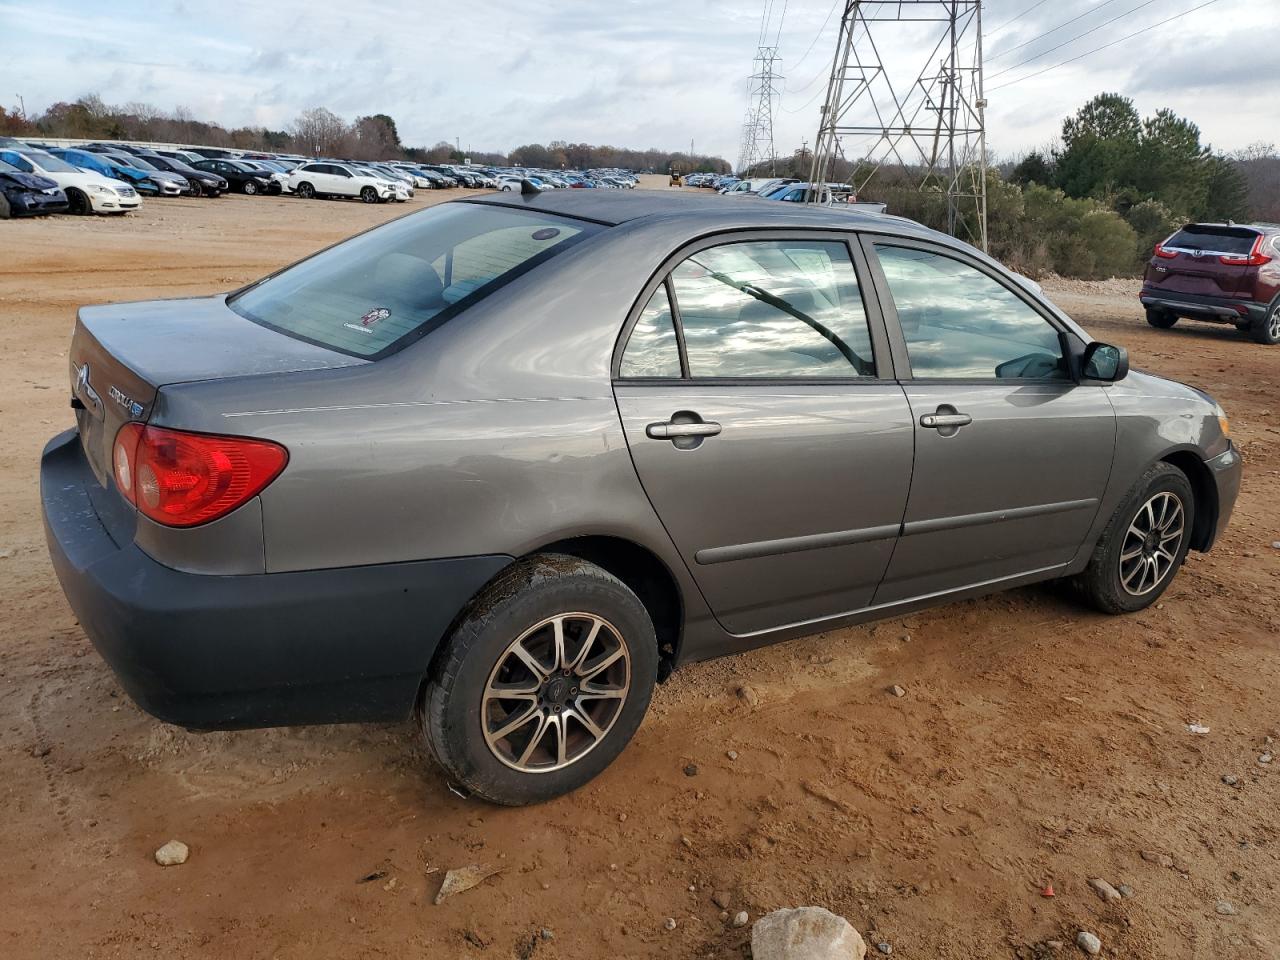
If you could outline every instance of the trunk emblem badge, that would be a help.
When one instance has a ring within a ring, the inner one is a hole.
[[[128,412],[130,416],[135,417],[140,416],[144,409],[142,404],[125,395],[116,387],[113,384],[109,389],[109,395],[117,404]]]
[[[90,368],[88,362],[84,364],[77,368],[74,388],[76,393],[80,394],[84,400],[88,401],[93,411],[101,415],[103,408],[100,396],[90,383]]]

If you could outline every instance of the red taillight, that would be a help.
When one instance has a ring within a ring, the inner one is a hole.
[[[253,439],[201,434],[130,423],[119,430],[113,449],[113,471],[119,491],[146,516],[166,526],[188,527],[212,521],[234,510],[265,488],[283,469],[288,459],[287,449],[273,442]]]
[[[1155,256],[1164,259],[1173,259],[1178,255],[1176,251],[1171,251],[1164,248],[1163,243],[1158,243],[1155,245],[1154,252]]]
[[[1270,262],[1272,258],[1260,250],[1264,239],[1263,235],[1258,235],[1249,253],[1238,255],[1224,255],[1219,257],[1220,262],[1225,265],[1250,266],[1260,266]]]

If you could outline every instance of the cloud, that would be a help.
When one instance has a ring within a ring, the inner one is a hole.
[[[260,124],[284,128],[303,110],[321,104],[347,117],[383,111],[395,118],[405,142],[425,145],[457,137],[477,149],[508,149],[524,142],[562,139],[678,149],[694,137],[697,147],[736,160],[752,58],[761,36],[761,6],[733,0],[610,0],[560,0],[547,4],[494,0],[482,5],[421,3],[417,0],[346,0],[341,5],[302,0],[220,0],[214,17],[188,0],[117,0],[107,12],[98,0],[63,0],[41,5],[0,0],[6,55],[0,61],[0,97],[22,94],[30,111],[95,90],[111,104],[143,100],[167,110],[180,105],[225,125]],[[989,75],[1008,69],[995,83],[1014,83],[990,94],[988,137],[1010,153],[1046,142],[1059,132],[1062,119],[1095,93],[1110,88],[1135,95],[1144,114],[1166,105],[1196,121],[1219,146],[1230,148],[1258,139],[1280,140],[1278,115],[1239,73],[1264,72],[1275,56],[1266,46],[1280,29],[1280,11],[1250,0],[1222,0],[1204,11],[1037,79],[1022,77],[1177,12],[1166,0],[1138,9],[1145,0],[1055,0],[1009,22],[1030,0],[997,0],[988,6]],[[840,18],[838,2],[790,2],[781,32],[775,19],[765,32],[769,43],[776,39],[785,81],[774,124],[780,153],[813,141]],[[876,26],[884,62],[906,88],[933,48],[925,27]],[[1133,14],[1021,67],[1015,66],[1128,9]],[[1177,0],[1181,10],[1198,0]]]

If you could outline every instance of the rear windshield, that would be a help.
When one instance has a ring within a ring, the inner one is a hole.
[[[1183,250],[1198,251],[1217,254],[1249,254],[1258,236],[1257,231],[1238,227],[1202,225],[1188,225],[1180,230],[1163,245],[1166,249],[1171,247]]]
[[[377,359],[403,348],[512,279],[602,228],[592,224],[531,211],[468,203],[446,203],[384,225],[324,251],[232,296],[227,303],[245,318],[297,338],[358,357]]]

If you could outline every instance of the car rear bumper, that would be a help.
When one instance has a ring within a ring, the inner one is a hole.
[[[1205,462],[1216,488],[1217,514],[1210,542],[1206,546],[1207,550],[1220,537],[1229,522],[1239,491],[1242,475],[1242,460],[1238,451],[1229,442],[1227,451]]]
[[[1217,322],[1235,323],[1248,322],[1265,316],[1267,305],[1254,301],[1234,298],[1187,294],[1162,290],[1156,288],[1144,286],[1139,296],[1144,307],[1163,309],[1182,317]]]
[[[41,462],[41,495],[47,542],[57,577],[82,627],[137,705],[164,721],[201,729],[403,719],[410,711],[435,650],[462,606],[511,559],[504,556],[482,556],[299,572],[240,576],[186,574],[158,563],[101,518],[91,498],[96,483],[73,429],[54,438],[46,447]]]

